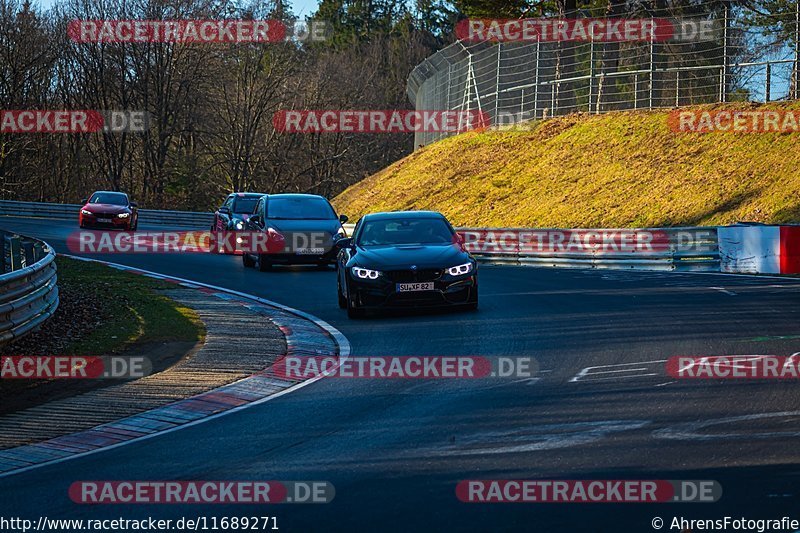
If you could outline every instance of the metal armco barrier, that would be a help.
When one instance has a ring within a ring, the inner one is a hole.
[[[646,270],[693,270],[720,271],[720,260],[716,227],[692,227],[687,228],[604,229],[479,228],[457,228],[457,232],[464,238],[466,248],[477,258],[484,262],[492,263],[571,268],[639,269]]]
[[[36,329],[55,313],[59,302],[58,294],[55,258],[55,252],[44,242],[14,234],[0,232],[0,243],[2,243],[3,258],[2,265],[3,272],[0,276],[0,345],[5,344]]]
[[[0,204],[0,216],[37,217],[62,220],[73,220],[77,223],[79,211],[82,206],[78,204],[58,204],[34,202],[25,202],[2,200]],[[213,221],[214,213],[139,209],[139,223],[144,224],[166,225],[188,227],[195,229],[209,229]]]
[[[589,268],[663,270],[689,270],[720,271],[720,257],[716,227],[587,229],[499,228],[471,228],[455,228],[464,238],[467,249],[482,262],[568,268]],[[55,204],[28,202],[0,201],[0,215],[64,219],[77,221],[77,213],[81,206],[74,204]],[[147,210],[139,210],[140,222],[205,229],[209,228],[213,220],[213,213]],[[355,224],[344,224],[347,234],[351,236]]]

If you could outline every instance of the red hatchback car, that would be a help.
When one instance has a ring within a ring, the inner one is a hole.
[[[91,195],[89,199],[83,199],[84,204],[80,210],[79,219],[80,228],[108,228],[135,231],[138,225],[138,211],[137,204],[130,201],[128,195],[122,192],[98,191]]]

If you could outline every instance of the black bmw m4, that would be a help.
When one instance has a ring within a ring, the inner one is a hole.
[[[366,215],[357,222],[352,238],[342,239],[338,242],[337,271],[339,307],[346,308],[350,318],[361,316],[369,309],[386,309],[452,306],[476,310],[478,302],[477,261],[465,250],[462,239],[441,213],[422,211],[404,212],[376,213]]]

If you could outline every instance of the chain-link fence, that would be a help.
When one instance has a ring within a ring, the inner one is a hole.
[[[765,102],[798,98],[798,45],[800,30],[800,4],[796,11],[775,22],[775,27],[742,25],[743,15],[727,9],[714,20],[717,27],[712,39],[678,42],[610,42],[606,41],[558,42],[541,40],[520,42],[480,42],[458,41],[431,56],[413,70],[407,82],[407,94],[417,110],[482,111],[494,126],[579,112],[599,113],[611,111],[678,107],[697,104],[734,101],[754,101]],[[439,132],[416,132],[415,148],[453,134]]]

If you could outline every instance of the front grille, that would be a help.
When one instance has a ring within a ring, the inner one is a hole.
[[[440,278],[443,271],[440,269],[422,269],[420,270],[398,270],[385,272],[386,274],[392,282],[399,283],[421,282],[434,281]]]

